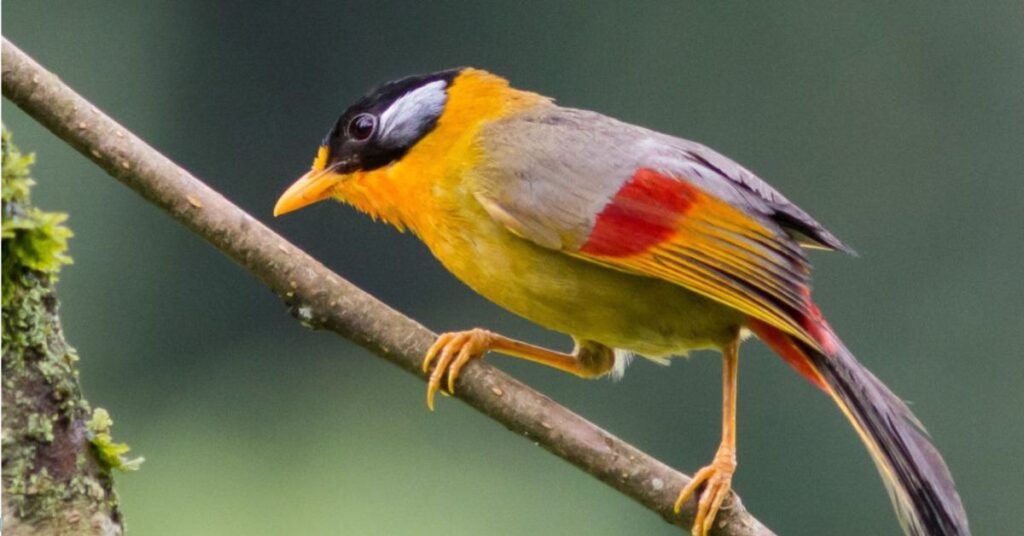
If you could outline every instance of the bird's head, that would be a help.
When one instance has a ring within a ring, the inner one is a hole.
[[[311,169],[288,188],[278,201],[274,209],[275,216],[294,211],[331,196],[347,200],[345,184],[357,179],[390,174],[395,164],[416,160],[417,164],[405,167],[424,167],[420,161],[440,161],[450,158],[454,142],[475,125],[506,110],[510,94],[521,93],[510,88],[504,79],[476,69],[458,68],[425,75],[408,77],[384,84],[371,91],[342,114],[319,147]],[[413,158],[410,153],[420,153],[418,158]]]

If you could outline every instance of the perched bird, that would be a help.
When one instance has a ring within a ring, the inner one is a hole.
[[[676,511],[691,497],[699,497],[692,534],[706,535],[729,492],[735,468],[737,372],[739,345],[745,334],[754,333],[802,375],[834,399],[866,445],[886,485],[906,535],[969,535],[968,521],[946,465],[910,409],[849,353],[810,298],[810,266],[802,248],[852,251],[813,218],[747,169],[701,144],[630,125],[591,111],[560,107],[544,96],[512,88],[505,79],[474,68],[459,68],[390,82],[376,88],[342,114],[319,148],[311,170],[286,190],[273,209],[276,216],[333,197],[388,223],[416,234],[447,269],[477,292],[501,306],[544,327],[570,335],[576,343],[572,354],[552,351],[481,329],[442,334],[422,362],[426,373],[434,363],[427,392],[428,406],[442,385],[452,393],[461,368],[490,350],[544,364],[585,378],[597,378],[621,369],[630,354],[659,359],[701,349],[719,350],[723,357],[723,424],[721,444],[713,460],[679,493]]]

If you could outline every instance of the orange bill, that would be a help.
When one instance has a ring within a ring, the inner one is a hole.
[[[330,197],[332,189],[344,176],[332,172],[326,165],[328,148],[321,146],[311,170],[297,180],[284,192],[275,205],[273,212],[275,217],[297,210]]]

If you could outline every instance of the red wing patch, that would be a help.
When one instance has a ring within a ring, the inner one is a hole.
[[[771,223],[713,196],[681,177],[669,176],[648,168],[640,168],[615,194],[598,215],[588,239],[579,250],[569,253],[613,267],[672,282],[727,305],[816,347],[828,347],[828,341],[818,320],[809,309],[809,266],[798,245]],[[789,361],[800,367],[795,357]]]
[[[625,257],[644,252],[652,246],[670,239],[678,227],[678,222],[697,200],[698,190],[684,182],[661,174],[649,168],[640,168],[625,184],[599,214],[589,238],[579,251],[585,254],[607,257]]]

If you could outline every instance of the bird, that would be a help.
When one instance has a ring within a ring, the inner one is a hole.
[[[514,88],[505,78],[477,68],[462,67],[390,81],[374,88],[341,114],[318,148],[311,169],[284,191],[272,211],[276,217],[326,199],[337,199],[376,219],[416,235],[448,271],[482,296],[529,321],[572,338],[575,347],[568,353],[543,348],[480,328],[440,334],[421,363],[428,380],[427,403],[432,410],[436,393],[453,394],[461,369],[490,351],[532,361],[587,379],[620,374],[633,355],[660,361],[697,350],[715,350],[722,355],[722,432],[717,453],[677,495],[675,513],[690,500],[696,501],[692,535],[707,535],[730,493],[736,467],[736,409],[739,347],[744,339],[753,334],[834,401],[866,446],[884,482],[904,534],[915,536],[969,536],[967,517],[946,464],[911,409],[851,354],[811,299],[808,248],[853,253],[852,249],[781,193],[740,164],[702,144],[616,120],[596,112],[561,106],[539,93]]]

